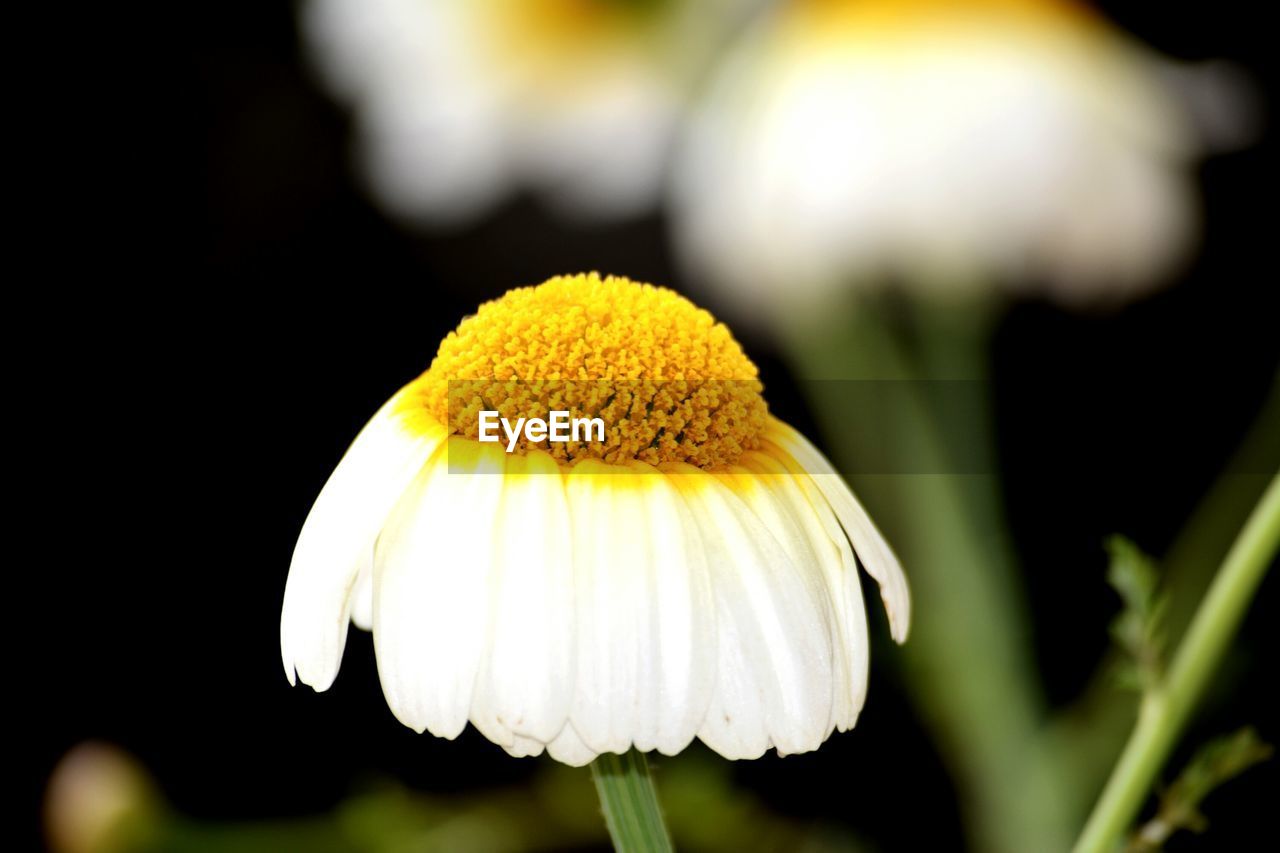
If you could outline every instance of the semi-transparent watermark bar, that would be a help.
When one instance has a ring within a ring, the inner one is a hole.
[[[547,453],[562,469],[590,461],[609,464],[608,473],[651,473],[657,466],[670,471],[687,464],[705,470],[733,467],[747,455],[775,452],[785,431],[765,404],[761,384],[754,380],[484,380],[450,380],[448,390],[448,417],[451,434],[449,469],[454,474],[508,473],[504,458]],[[828,450],[835,467],[846,475],[986,475],[1009,463],[992,441],[993,388],[978,379],[868,380],[803,380],[788,389],[787,398],[807,402],[809,411],[823,413],[816,429],[806,423],[811,440]],[[1179,436],[1177,423],[1162,423],[1146,444],[1121,461],[1097,451],[1105,445],[1108,426],[1118,416],[1111,402],[1099,400],[1096,410],[1078,404],[1088,393],[1054,394],[1041,383],[1023,390],[1001,386],[1001,392],[1036,402],[1034,419],[1022,427],[1056,436],[1057,444],[1018,441],[1018,460],[1046,474],[1164,474],[1177,468],[1179,448],[1199,440],[1196,435]],[[1279,461],[1260,455],[1233,461],[1233,474],[1269,474]],[[1171,399],[1188,399],[1186,383],[1169,381]],[[789,472],[817,474],[801,460]],[[521,467],[530,474],[554,470],[546,465]],[[1144,396],[1159,392],[1146,384]]]

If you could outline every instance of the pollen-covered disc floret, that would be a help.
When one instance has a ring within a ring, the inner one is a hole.
[[[380,681],[396,718],[415,730],[453,739],[469,724],[516,757],[546,752],[565,764],[584,765],[603,752],[681,751],[696,737],[728,759],[809,751],[856,723],[868,685],[869,645],[858,563],[879,583],[894,640],[905,640],[910,616],[910,594],[897,560],[841,477],[804,437],[766,412],[755,369],[725,328],[673,292],[611,278],[573,276],[518,290],[484,306],[446,339],[429,371],[395,395],[361,431],[317,499],[295,546],[281,618],[281,652],[287,676],[324,691],[337,675],[349,622],[373,631]],[[599,405],[611,428],[600,446],[502,445],[475,437],[475,399],[516,416]]]
[[[422,405],[454,435],[477,439],[479,412],[491,409],[507,419],[542,417],[556,409],[604,420],[605,441],[536,445],[563,463],[592,458],[609,462],[686,463],[705,469],[736,463],[744,451],[757,448],[768,417],[756,369],[726,327],[673,291],[616,277],[590,274],[554,278],[540,285],[512,290],[500,299],[484,304],[443,341],[430,368],[418,381],[410,405]],[[521,436],[515,450],[524,453],[531,443]]]

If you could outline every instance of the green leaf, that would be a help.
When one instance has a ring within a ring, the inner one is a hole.
[[[1245,727],[1231,735],[1217,738],[1200,749],[1172,785],[1161,794],[1158,812],[1134,833],[1128,844],[1127,853],[1152,853],[1161,849],[1166,840],[1180,829],[1199,833],[1207,829],[1208,822],[1199,809],[1200,803],[1219,786],[1272,755],[1273,748],[1261,740],[1252,727]]]
[[[1147,691],[1153,690],[1159,683],[1163,666],[1162,614],[1165,608],[1164,597],[1157,593],[1158,573],[1153,560],[1128,539],[1117,535],[1109,538],[1106,545],[1111,558],[1107,580],[1121,598],[1124,608],[1111,625],[1112,637],[1129,658],[1116,674],[1121,684]]]

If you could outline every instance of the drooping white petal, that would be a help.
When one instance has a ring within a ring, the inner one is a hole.
[[[831,506],[866,571],[878,582],[889,619],[891,635],[897,643],[905,642],[909,630],[911,603],[907,581],[898,559],[843,479],[825,457],[802,434],[775,418],[767,438],[778,450],[793,457],[818,487]]]
[[[578,735],[570,721],[564,727],[559,735],[547,745],[547,753],[554,759],[562,763],[577,767],[585,766],[595,759],[599,754],[584,743]]]
[[[647,654],[650,603],[647,585],[648,565],[652,559],[646,539],[641,506],[636,495],[627,488],[626,473],[617,473],[611,465],[590,461],[575,466],[564,484],[573,530],[574,591],[577,668],[570,716],[579,737],[596,752],[625,752],[631,745],[640,720],[639,681],[643,655]]]
[[[395,508],[377,543],[374,570],[374,633],[380,679],[389,705],[399,721],[420,732],[426,729],[434,735],[452,739],[466,726],[481,655],[488,641],[490,595],[488,579],[494,560],[495,537],[492,528],[502,490],[505,455],[497,445],[469,443],[466,454],[452,452],[458,442],[442,445]]]
[[[511,744],[503,747],[507,753],[517,758],[530,757],[535,757],[541,754],[546,746],[544,742],[538,739],[514,734]]]
[[[666,476],[641,463],[624,469],[592,461],[576,465],[566,483],[574,534],[577,647],[577,675],[571,718],[577,736],[594,752],[658,749],[670,755],[680,751],[694,738],[711,696],[715,664],[714,608],[700,541],[690,541],[687,509]]]
[[[717,584],[715,597],[717,602],[717,673],[711,699],[697,735],[707,746],[730,760],[759,758],[771,746],[762,699],[764,692],[777,687],[761,682],[761,676],[750,657],[760,649],[758,643],[747,646],[750,631],[749,616],[733,612],[734,608],[724,601],[725,596],[737,595],[736,589],[721,590]],[[714,567],[720,560],[716,559],[711,561]]]
[[[740,461],[741,466],[764,479],[768,496],[776,505],[776,512],[785,513],[809,540],[813,557],[820,566],[833,610],[837,631],[834,645],[835,687],[831,721],[834,728],[844,732],[853,727],[865,701],[869,671],[869,644],[865,609],[853,551],[831,508],[811,480],[790,460],[792,465],[761,452],[747,452]]]
[[[352,595],[351,621],[357,628],[371,632],[373,624],[373,590],[372,567],[371,563],[361,565]]]
[[[397,394],[375,415],[357,437],[321,491],[304,524],[294,551],[285,592],[281,620],[281,648],[284,667],[291,684],[297,678],[319,691],[330,687],[339,667],[352,608],[352,595],[359,573],[371,560],[374,540],[389,511],[443,437],[442,431],[407,428],[395,413],[401,396]]]
[[[643,490],[643,519],[652,557],[648,565],[648,593],[653,600],[638,695],[641,723],[633,741],[640,750],[655,748],[670,756],[682,751],[692,741],[706,715],[715,686],[717,645],[716,610],[704,544],[682,496],[665,474],[635,473]]]
[[[810,668],[803,671],[807,678],[806,688],[795,699],[807,705],[802,712],[807,728],[800,734],[790,737],[779,733],[790,731],[794,725],[794,714],[780,720],[767,719],[772,741],[781,754],[813,750],[829,735],[834,725],[835,693],[837,686],[847,681],[847,670],[840,635],[840,623],[823,570],[824,558],[835,554],[821,554],[815,546],[826,546],[826,535],[818,530],[820,538],[814,541],[804,525],[776,495],[776,485],[740,466],[723,471],[718,475],[735,497],[744,503],[764,531],[768,533],[787,556],[790,573],[777,575],[778,583],[792,585],[797,602],[805,605],[808,611],[801,617],[821,631],[812,637],[822,655],[810,661]]]
[[[730,759],[757,757],[771,744],[784,754],[814,750],[828,733],[833,693],[832,664],[832,618],[819,579],[793,562],[786,548],[735,491],[705,475],[673,479],[703,527],[716,605],[720,642],[717,687],[698,737]]]
[[[840,552],[840,566],[837,578],[829,575],[829,583],[840,585],[831,588],[831,594],[837,605],[841,627],[840,635],[845,643],[846,680],[836,684],[837,697],[833,707],[833,727],[841,732],[854,728],[866,700],[869,677],[870,651],[866,612],[857,565],[852,549],[836,524],[837,546]]]
[[[560,733],[568,717],[574,677],[572,559],[571,537],[563,480],[554,460],[543,452],[508,458],[501,503],[490,533],[495,541],[495,563],[489,578],[490,618],[488,651],[483,655],[471,709],[471,721],[484,735],[506,747],[520,748],[515,737],[527,737],[547,744]]]

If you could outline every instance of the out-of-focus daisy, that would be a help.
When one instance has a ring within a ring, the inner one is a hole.
[[[727,758],[753,758],[772,747],[785,754],[814,750],[834,731],[852,727],[865,700],[869,641],[855,557],[880,585],[894,639],[905,640],[911,604],[898,561],[842,479],[802,435],[768,414],[755,368],[725,327],[671,290],[591,275],[556,278],[485,304],[445,339],[429,369],[394,396],[361,432],[320,494],[299,537],[287,583],[280,630],[287,676],[324,691],[337,675],[349,620],[372,631],[383,689],[394,715],[413,729],[453,739],[468,723],[515,755],[548,754],[571,765],[630,748],[676,754],[696,736]],[[477,412],[489,407],[513,418],[569,408],[598,412],[608,426],[604,441],[564,444],[520,442],[515,450],[479,440]]]
[[[336,94],[356,108],[359,163],[376,197],[393,213],[412,220],[443,222],[467,220],[517,187],[533,188],[565,210],[593,216],[617,216],[641,211],[657,199],[673,127],[693,80],[732,21],[740,0],[687,3],[663,0],[308,0],[302,11],[303,29],[318,67]]]
[[[789,0],[747,35],[710,89],[708,103],[682,151],[674,184],[678,202],[675,235],[698,271],[771,309],[775,301],[823,295],[837,286],[897,282],[919,288],[952,289],[992,282],[1040,282],[1068,303],[1114,299],[1153,285],[1183,258],[1198,228],[1189,166],[1215,131],[1229,135],[1233,110],[1189,101],[1233,93],[1223,65],[1183,69],[1123,37],[1089,8],[1067,0]]]

